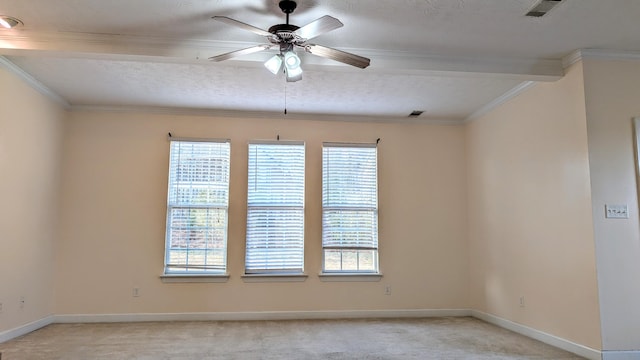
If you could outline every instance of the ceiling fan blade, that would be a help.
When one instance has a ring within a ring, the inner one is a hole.
[[[264,45],[259,45],[251,47],[230,52],[215,56],[209,58],[209,60],[218,62],[222,61],[236,57],[261,51],[269,49],[275,45],[269,44],[262,44]]]
[[[231,25],[247,30],[259,35],[264,36],[272,36],[272,34],[267,31],[239,21],[228,17],[222,16],[213,16],[212,19]]]
[[[328,15],[325,15],[300,28],[293,32],[303,38],[308,40],[318,36],[324,33],[334,30],[343,26],[343,23],[337,19]]]
[[[331,59],[337,61],[363,69],[370,65],[370,59],[357,55],[332,48],[314,44],[308,44],[305,46],[305,50],[310,53],[319,56]]]

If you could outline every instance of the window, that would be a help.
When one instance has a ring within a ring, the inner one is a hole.
[[[375,145],[323,143],[323,188],[322,201],[323,207],[322,224],[323,272],[364,273],[378,273],[378,238],[377,223],[378,219],[377,194],[377,150]]]
[[[305,148],[302,142],[286,142],[266,143],[250,143],[248,154],[248,199],[245,273],[250,274],[291,273],[303,273],[304,248],[304,180]]]
[[[228,141],[171,141],[168,190],[166,244],[165,249],[165,274],[205,274],[218,273],[222,274],[226,273],[228,204],[229,190],[230,156],[230,145]]]

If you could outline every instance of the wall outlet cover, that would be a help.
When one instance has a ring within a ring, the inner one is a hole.
[[[607,218],[629,219],[628,207],[626,204],[606,204],[605,207],[605,217]]]

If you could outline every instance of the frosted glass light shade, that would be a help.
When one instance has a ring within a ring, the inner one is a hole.
[[[271,72],[275,75],[279,72],[282,66],[283,61],[281,55],[274,55],[274,56],[264,63],[264,66]]]

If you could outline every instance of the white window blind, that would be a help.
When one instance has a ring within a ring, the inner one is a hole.
[[[375,145],[323,143],[323,219],[322,224],[323,272],[378,272],[378,210],[377,187],[377,150]]]
[[[230,145],[228,141],[213,142],[197,141],[171,141],[168,189],[167,224],[165,255],[165,273],[226,273],[227,243],[227,230],[230,160]]]
[[[250,143],[248,154],[248,204],[245,270],[246,274],[267,273],[302,273],[304,256],[304,194],[305,152],[304,142],[279,142],[277,143]]]

